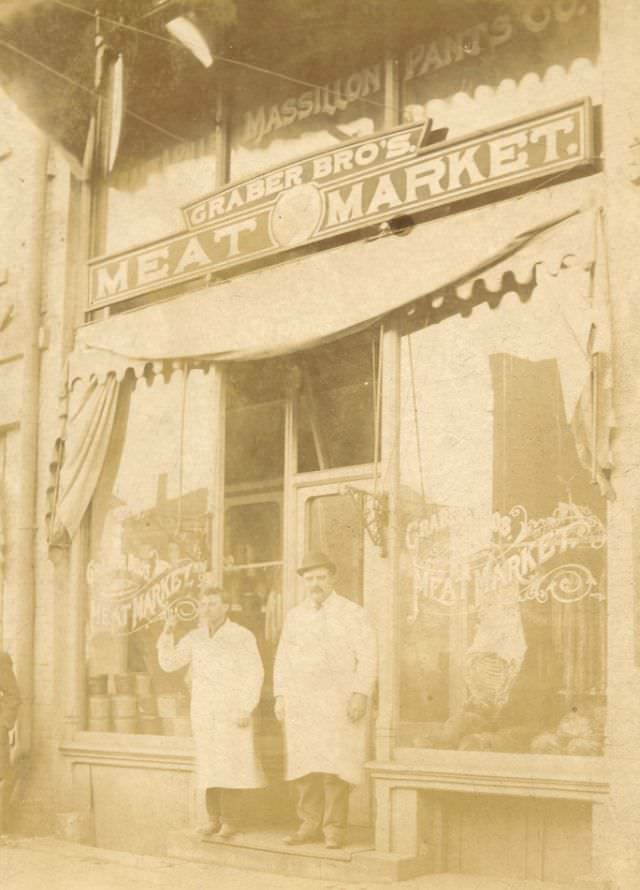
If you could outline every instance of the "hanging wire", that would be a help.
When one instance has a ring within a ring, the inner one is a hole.
[[[375,385],[374,400],[374,467],[373,490],[374,496],[377,492],[379,476],[380,460],[380,437],[381,415],[382,393],[382,350],[384,330],[384,325],[380,324],[377,356],[377,368],[376,365],[376,344],[372,339],[372,361]]]
[[[591,426],[592,448],[592,483],[599,484],[601,477],[599,466],[599,424],[601,380],[600,376],[601,368],[599,349],[594,350],[592,342],[591,347],[592,377],[592,422]],[[594,309],[597,297],[596,262],[602,257],[607,299],[611,296],[611,280],[608,253],[606,249],[601,249],[606,243],[606,222],[604,208],[600,205],[595,220],[595,227],[594,262],[592,266],[591,295],[592,309]]]
[[[102,99],[108,106],[113,104],[110,100],[103,96],[95,90],[59,71],[53,68],[30,54],[20,49],[8,41],[0,40],[0,47],[3,47],[20,56],[30,61],[45,70],[73,86],[97,97]],[[125,108],[125,113],[140,122],[180,143],[186,143],[186,140],[163,127],[153,122],[131,110]]]
[[[411,387],[417,451],[420,478],[421,494],[425,505],[426,503],[426,491],[424,479],[424,474],[421,441],[419,424],[417,402],[417,395],[415,381],[415,373],[412,342],[412,335],[409,333],[407,337],[410,367]]]
[[[190,371],[190,365],[188,361],[183,364],[180,416],[179,457],[178,503],[178,524],[177,531],[178,535],[182,530],[183,512],[184,467],[185,433],[187,392],[188,378]]]
[[[340,91],[332,89],[327,86],[304,80],[247,62],[235,59],[219,54],[211,53],[212,59],[286,81],[297,85],[309,88],[326,90],[328,95],[340,95]],[[172,46],[182,48],[191,46],[187,41],[181,42],[171,38],[122,22],[100,15],[101,21],[119,28],[136,33]],[[50,0],[57,6],[94,18],[94,13],[61,0]],[[358,100],[362,103],[388,109],[397,110],[396,106],[363,97]]]

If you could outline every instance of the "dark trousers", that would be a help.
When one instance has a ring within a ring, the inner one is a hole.
[[[297,793],[297,812],[300,822],[299,833],[304,834],[315,834],[321,829],[326,837],[341,837],[345,831],[347,823],[350,786],[336,775],[324,773],[310,773],[294,781]]]
[[[215,823],[234,825],[238,812],[238,791],[234,789],[211,788],[207,788],[205,798],[206,807],[208,815],[211,821]]]

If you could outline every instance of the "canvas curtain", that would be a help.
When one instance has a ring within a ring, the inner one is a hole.
[[[94,379],[76,384],[69,396],[69,409],[65,429],[58,442],[59,455],[55,502],[50,527],[50,543],[55,544],[63,543],[74,537],[80,526],[92,498],[108,452],[115,419],[120,384],[115,373],[111,372],[101,380]]]

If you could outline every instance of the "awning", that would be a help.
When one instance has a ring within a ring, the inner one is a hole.
[[[466,307],[479,281],[485,293],[502,293],[506,276],[520,283],[536,282],[555,291],[559,325],[565,325],[576,344],[559,364],[567,408],[581,461],[591,470],[593,480],[609,495],[610,437],[613,421],[607,338],[606,284],[602,283],[598,258],[600,208],[584,205],[584,183],[539,192],[418,227],[405,236],[391,236],[336,249],[238,278],[234,281],[87,325],[78,332],[76,347],[69,359],[66,399],[73,401],[57,444],[50,490],[51,540],[74,536],[86,511],[107,454],[121,380],[130,367],[140,376],[149,363],[161,370],[165,361],[180,362],[245,360],[297,351],[360,329],[414,304],[440,306],[443,299]]]
[[[347,335],[416,300],[455,286],[462,301],[475,280],[483,279],[495,290],[507,270],[526,280],[539,263],[558,270],[568,255],[587,265],[593,258],[593,221],[585,202],[584,183],[571,183],[419,225],[404,236],[392,235],[339,247],[256,272],[167,301],[114,316],[79,329],[70,367],[71,379],[97,377],[124,370],[130,362],[188,358],[221,361],[261,358],[310,348],[335,337]]]

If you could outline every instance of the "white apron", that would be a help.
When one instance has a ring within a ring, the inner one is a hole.
[[[363,764],[367,754],[367,722],[364,718],[355,723],[348,720],[347,712],[351,695],[356,692],[371,696],[376,676],[376,651],[374,634],[361,607],[333,592],[318,611],[308,600],[288,613],[277,654],[274,675],[274,694],[283,696],[285,708],[285,734],[287,759],[286,778],[292,780],[313,772],[331,773],[354,785],[361,781]]]
[[[190,663],[192,680],[191,705],[191,719],[196,752],[197,784],[199,788],[249,788],[264,787],[266,781],[256,753],[253,721],[245,728],[238,727],[235,721],[240,713],[251,714],[258,704],[263,681],[263,667],[253,633],[228,619],[211,638],[206,628],[199,628],[188,633],[175,645],[171,636],[163,634],[158,641],[159,665],[166,671],[176,670]]]

